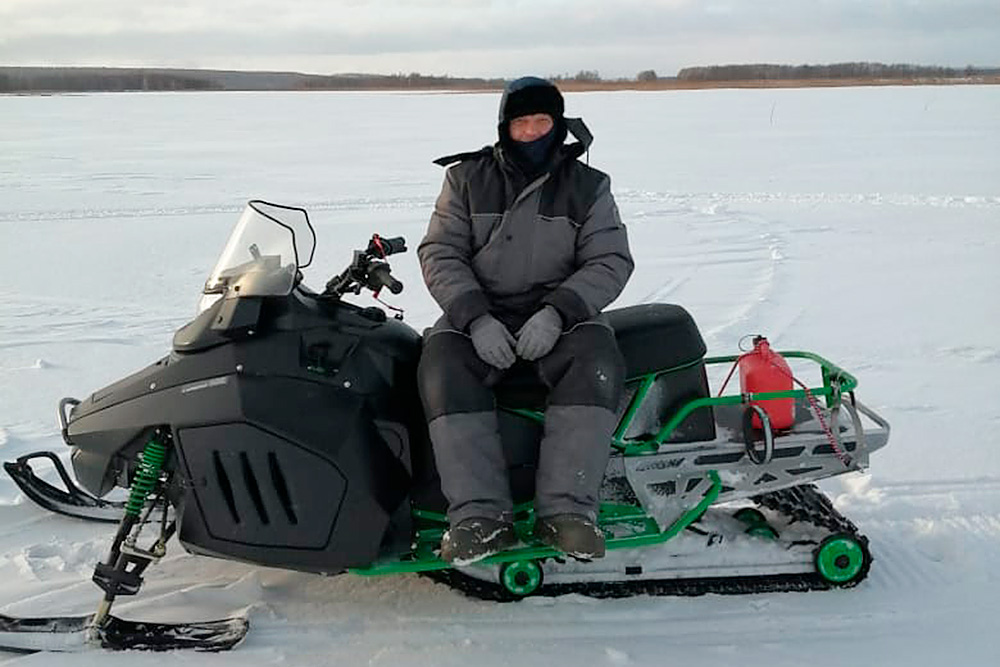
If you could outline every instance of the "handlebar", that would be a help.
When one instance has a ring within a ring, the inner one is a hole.
[[[342,273],[328,281],[323,295],[338,299],[345,294],[350,293],[359,294],[363,287],[377,293],[384,287],[394,294],[400,294],[403,289],[403,284],[391,275],[391,268],[387,261],[380,261],[391,255],[407,251],[404,237],[384,238],[374,233],[365,250],[354,251],[354,260]]]

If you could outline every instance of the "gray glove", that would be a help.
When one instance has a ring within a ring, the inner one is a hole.
[[[487,314],[475,319],[470,325],[470,336],[476,352],[481,359],[492,366],[501,369],[508,369],[516,360],[514,346],[516,340],[503,324],[491,315]]]
[[[531,316],[517,333],[516,355],[528,360],[536,360],[548,354],[553,348],[562,332],[563,323],[561,317],[556,309],[549,304]]]

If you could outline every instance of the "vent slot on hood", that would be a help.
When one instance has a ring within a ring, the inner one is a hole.
[[[259,518],[262,524],[266,526],[270,524],[270,519],[262,497],[261,490],[246,452],[241,452],[239,456],[245,486],[250,496]]]
[[[232,485],[221,458],[219,451],[215,450],[212,455],[212,460],[217,482],[225,500],[234,523],[238,524],[242,523],[236,505]]]
[[[280,466],[277,456],[273,451],[268,454],[268,460],[272,483],[277,494],[281,505],[290,524],[294,526],[298,524],[298,518],[292,501],[290,495],[289,490],[285,476]]]

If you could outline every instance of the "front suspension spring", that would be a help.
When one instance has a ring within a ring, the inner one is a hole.
[[[145,446],[140,467],[131,486],[129,499],[126,503],[125,514],[136,519],[144,507],[149,496],[157,484],[167,452],[167,446],[161,443],[158,437],[154,435]]]

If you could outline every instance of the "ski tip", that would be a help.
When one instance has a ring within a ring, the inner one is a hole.
[[[136,650],[157,651],[180,650],[184,649],[207,652],[216,652],[230,650],[244,640],[249,628],[249,619],[244,616],[237,616],[219,620],[201,622],[167,623],[144,622],[127,620],[111,616],[101,631],[101,645],[105,648],[115,650]]]

